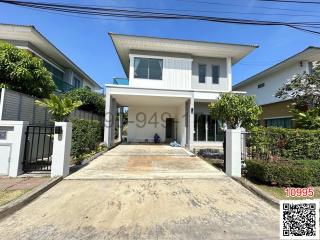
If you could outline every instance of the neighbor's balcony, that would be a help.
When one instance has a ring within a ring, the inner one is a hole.
[[[116,85],[129,85],[129,80],[126,78],[113,78],[113,84]]]
[[[58,91],[64,93],[69,91],[75,88],[75,87],[70,84],[59,79],[53,79],[57,88]]]

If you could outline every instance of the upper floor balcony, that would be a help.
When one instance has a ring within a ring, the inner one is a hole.
[[[129,85],[129,80],[126,78],[113,78],[113,84],[116,85]]]

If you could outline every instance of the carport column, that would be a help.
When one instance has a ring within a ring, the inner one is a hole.
[[[226,132],[226,150],[225,148],[226,154],[226,174],[231,177],[241,177],[241,129],[227,129]]]
[[[194,99],[192,96],[189,101],[188,118],[188,130],[187,128],[188,133],[187,135],[188,139],[187,144],[188,142],[188,147],[190,150],[193,144],[194,126]]]
[[[51,172],[51,177],[55,177],[60,176],[66,177],[69,173],[69,167],[71,147],[72,131],[72,123],[70,122],[55,122],[55,131],[53,145],[52,161]]]
[[[123,121],[123,107],[120,106],[119,111],[119,120],[118,135],[118,141],[122,141],[122,137]]]
[[[111,98],[110,94],[107,93],[106,96],[105,114],[104,132],[104,143],[108,146],[112,145],[111,144],[110,139],[111,141],[111,131],[112,119],[112,115],[110,111],[111,109]]]

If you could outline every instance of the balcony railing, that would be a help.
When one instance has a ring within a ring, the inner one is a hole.
[[[129,85],[129,80],[126,78],[113,78],[113,84],[116,85]]]
[[[75,88],[75,87],[70,84],[59,79],[53,79],[56,85],[58,91],[59,91],[63,93],[67,92]]]

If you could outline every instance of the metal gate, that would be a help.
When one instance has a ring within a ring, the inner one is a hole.
[[[31,125],[27,127],[26,134],[25,146],[23,162],[23,172],[42,171],[50,171],[51,169],[52,154],[54,133],[54,126],[45,126]]]

